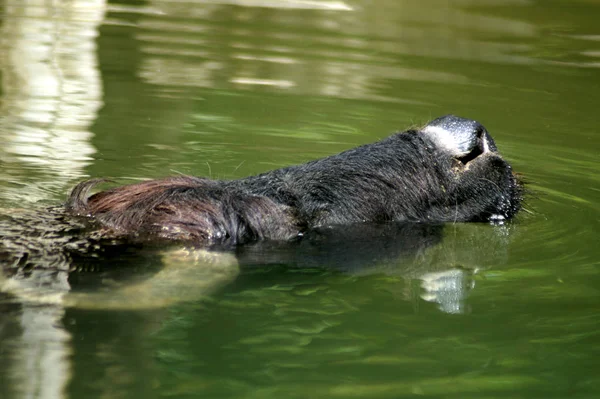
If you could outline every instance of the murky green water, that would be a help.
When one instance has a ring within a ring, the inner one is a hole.
[[[5,0],[0,1],[0,207],[5,217],[60,202],[75,183],[89,176],[106,176],[125,182],[179,173],[226,178],[236,178],[338,152],[450,112],[481,121],[493,135],[502,152],[528,184],[531,193],[518,220],[505,226],[469,225],[446,226],[433,240],[402,253],[410,234],[378,231],[363,242],[337,240],[297,258],[293,249],[257,248],[246,255],[253,267],[232,267],[215,278],[211,273],[222,261],[176,255],[144,256],[144,262],[171,265],[155,274],[154,285],[130,286],[127,292],[106,285],[97,296],[58,293],[33,300],[25,295],[0,295],[0,398],[109,398],[165,397],[292,398],[409,397],[454,398],[594,398],[600,396],[600,248],[600,141],[597,124],[600,101],[600,3],[591,0],[533,1],[377,1],[239,0],[136,1],[70,0],[60,2]],[[124,257],[116,262],[144,269],[137,257]],[[261,263],[285,263],[293,257],[296,267],[266,267]],[[198,263],[213,266],[198,272]]]

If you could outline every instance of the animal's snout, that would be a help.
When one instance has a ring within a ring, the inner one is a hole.
[[[425,134],[439,146],[447,150],[456,158],[460,161],[465,164],[481,155],[490,152],[496,152],[497,148],[493,140],[483,125],[476,121],[452,115],[446,115],[432,121],[425,126],[422,131]]]

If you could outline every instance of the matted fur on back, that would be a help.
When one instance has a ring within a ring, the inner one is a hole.
[[[80,183],[72,191],[66,204],[67,210],[74,214],[93,217],[104,226],[114,230],[115,234],[123,233],[129,235],[133,232],[138,237],[154,236],[160,238],[188,241],[213,241],[226,240],[233,245],[257,239],[279,238],[291,238],[297,235],[299,231],[290,208],[263,196],[248,194],[234,188],[224,186],[217,181],[189,176],[177,176],[117,187],[88,196],[90,190],[96,185],[107,180],[95,179]]]

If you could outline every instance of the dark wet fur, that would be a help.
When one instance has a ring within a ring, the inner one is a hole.
[[[418,131],[412,130],[396,134],[381,141],[300,165],[283,168],[238,180],[214,180],[184,176],[172,177],[117,187],[88,196],[90,188],[103,181],[96,179],[81,183],[74,188],[66,204],[66,210],[72,214],[89,216],[115,236],[170,239],[204,243],[221,242],[236,244],[263,239],[286,240],[296,237],[309,229],[322,226],[367,222],[383,222],[387,221],[435,223],[452,222],[487,221],[498,215],[509,220],[520,208],[522,190],[509,165],[495,152],[485,154],[470,162],[467,169],[459,170],[458,161]]]

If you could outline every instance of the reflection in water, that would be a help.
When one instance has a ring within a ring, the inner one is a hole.
[[[467,313],[468,309],[465,304],[468,292],[475,287],[472,278],[473,271],[469,269],[453,269],[440,272],[425,273],[421,278],[424,291],[420,297],[427,301],[439,304],[439,309],[446,313],[457,314]]]
[[[44,253],[36,254],[15,266],[28,269],[9,278],[0,277],[0,306],[14,304],[19,308],[0,314],[0,351],[5,361],[0,368],[0,375],[7,373],[12,383],[0,388],[0,394],[6,389],[8,397],[23,398],[65,398],[65,389],[73,373],[71,360],[72,352],[71,334],[64,324],[65,311],[69,308],[105,310],[142,310],[150,308],[162,308],[184,301],[197,301],[233,280],[238,274],[237,262],[228,254],[213,255],[205,251],[178,250],[165,253],[162,259],[164,266],[158,271],[134,267],[132,281],[124,281],[123,270],[138,259],[111,257],[105,260],[108,271],[95,269],[69,272],[68,267],[58,264],[49,267],[44,264]],[[92,279],[95,287],[100,289],[93,290],[85,286]],[[111,382],[124,376],[109,375]],[[92,259],[92,264],[99,268],[100,264],[96,259]],[[80,288],[81,292],[70,292],[73,286]],[[18,330],[11,334],[3,334],[3,330]],[[153,257],[160,260],[160,253],[154,252]],[[110,384],[108,391],[119,390]],[[105,352],[113,355],[111,346]],[[134,358],[145,357],[140,352]],[[101,347],[96,355],[103,355]],[[65,257],[62,262],[67,262],[69,257]],[[77,276],[88,273],[92,276]],[[32,245],[31,241],[22,244]]]
[[[532,58],[519,55],[531,50],[527,45],[519,43],[519,39],[530,38],[538,34],[533,25],[525,22],[468,11],[470,4],[486,7],[479,2],[463,1],[460,6],[440,0],[432,2],[426,7],[414,0],[394,2],[378,1],[376,5],[354,2],[350,5],[339,2],[291,1],[282,2],[252,1],[189,1],[184,8],[177,3],[152,0],[152,9],[160,10],[165,16],[157,19],[152,12],[141,18],[136,36],[145,55],[139,71],[140,76],[150,83],[163,86],[187,86],[242,89],[257,86],[266,86],[303,94],[391,102],[401,101],[397,95],[390,95],[381,90],[386,80],[457,83],[469,83],[469,79],[463,75],[421,65],[418,57],[468,60],[517,64],[535,62]],[[496,42],[481,39],[481,35],[515,37],[513,42]],[[287,10],[292,4],[308,10],[291,13]],[[264,27],[259,31],[251,29],[256,23]],[[519,6],[523,1],[504,1]],[[112,18],[118,22],[118,12]],[[376,33],[370,28],[377,25]],[[399,64],[399,57],[406,60]]]
[[[310,9],[333,10],[351,10],[353,9],[342,1],[312,0],[202,0],[206,3],[227,4],[244,6],[249,7],[260,7],[286,9]]]
[[[0,283],[0,290],[22,299],[27,303],[50,304],[83,308],[118,309],[137,309],[163,307],[179,302],[197,301],[240,276],[256,274],[256,270],[270,273],[272,266],[301,271],[320,269],[348,275],[361,276],[381,274],[423,281],[422,298],[442,304],[442,310],[460,314],[461,305],[452,304],[463,301],[474,285],[468,281],[473,272],[505,264],[509,236],[506,226],[466,225],[447,227],[440,225],[385,223],[381,224],[361,224],[312,230],[296,241],[262,241],[234,248],[182,248],[178,246],[168,249],[115,240],[94,240],[82,222],[65,217],[58,208],[52,212],[24,212],[0,219],[0,261],[3,265]],[[408,293],[406,300],[414,296]]]
[[[70,346],[71,335],[62,326],[64,311],[61,307],[23,304],[21,311],[21,322],[22,332],[21,339],[13,356],[14,364],[14,377],[22,398],[63,398],[63,392],[70,375],[70,369],[69,356],[71,355]]]
[[[104,16],[104,0],[27,1],[17,0],[5,0],[3,6],[0,66],[2,100],[0,109],[3,121],[0,127],[0,139],[3,143],[0,147],[0,197],[9,203],[31,202],[55,197],[55,192],[62,192],[73,178],[81,177],[95,149],[90,145],[91,134],[88,130],[102,104],[102,90],[97,62],[95,41],[98,27]],[[18,311],[5,315],[0,324],[13,322],[20,325],[21,333],[3,350],[3,358],[10,369],[11,383],[0,389],[9,397],[36,398],[62,398],[70,375],[70,336],[62,326],[64,309],[59,303],[68,285],[65,273],[57,273],[53,287],[45,287],[54,291],[53,304],[39,304],[23,302]],[[23,186],[32,173],[35,177],[34,184]],[[40,289],[35,283],[32,289]]]
[[[374,224],[320,229],[310,232],[300,242],[286,243],[261,242],[236,249],[236,254],[243,270],[268,265],[283,265],[298,269],[325,268],[353,275],[365,275],[382,274],[390,276],[399,276],[404,279],[420,281],[421,290],[414,292],[408,283],[409,291],[405,293],[404,299],[412,300],[417,296],[424,300],[438,304],[439,309],[445,313],[460,314],[470,312],[466,302],[469,292],[476,286],[472,276],[478,271],[500,266],[506,263],[508,246],[512,238],[507,226],[494,227],[477,225],[430,226],[421,224]]]
[[[600,68],[600,35],[578,35],[562,34],[560,35],[571,41],[571,45],[573,47],[572,43],[578,41],[585,45],[584,50],[579,51],[577,54],[577,58],[581,58],[581,60],[572,60],[572,56],[568,61],[562,60],[554,61],[554,63],[563,66],[570,66],[592,68]]]
[[[57,292],[53,297],[51,303],[31,303],[19,300],[17,306],[9,311],[3,310],[0,320],[0,350],[3,354],[3,366],[0,371],[0,378],[5,372],[8,381],[0,387],[0,394],[16,398],[39,398],[58,399],[64,397],[64,391],[71,375],[71,368],[69,359],[71,354],[71,336],[65,329],[63,325],[64,307],[54,301],[63,295]],[[0,292],[0,302],[11,301],[4,293]],[[0,277],[0,286],[2,282]]]
[[[91,137],[89,129],[102,105],[102,89],[97,62],[95,39],[97,35],[97,29],[103,18],[105,6],[104,0],[31,1],[5,0],[4,5],[4,14],[2,26],[2,43],[3,53],[0,62],[2,81],[2,101],[0,110],[3,116],[3,123],[0,129],[0,138],[4,143],[0,148],[0,155],[4,167],[0,170],[1,194],[7,201],[35,201],[52,198],[54,193],[63,192],[70,181],[83,175],[83,169],[90,161],[90,157],[95,151],[89,142]],[[21,185],[31,171],[42,175],[24,189]]]
[[[65,310],[69,308],[123,311],[162,308],[181,302],[196,303],[224,287],[231,292],[247,289],[246,280],[251,277],[265,286],[257,290],[267,292],[274,286],[291,284],[318,269],[340,276],[364,276],[373,275],[394,276],[406,281],[422,281],[422,288],[415,292],[409,288],[415,284],[402,284],[404,299],[412,301],[419,297],[437,303],[443,312],[462,313],[468,310],[465,301],[474,286],[470,278],[476,270],[500,266],[506,262],[509,239],[505,226],[493,227],[486,225],[431,226],[423,224],[394,224],[354,225],[341,228],[324,228],[309,232],[298,241],[286,242],[259,242],[223,252],[216,248],[211,250],[174,248],[170,250],[137,247],[129,243],[97,243],[88,238],[81,222],[62,218],[58,210],[54,213],[26,212],[1,219],[0,262],[4,263],[4,280],[0,279],[0,305],[11,302],[18,305],[19,310],[4,314],[0,320],[0,331],[3,324],[18,324],[20,332],[0,341],[0,348],[11,361],[4,364],[3,368],[9,368],[17,397],[27,397],[42,392],[44,398],[60,398],[71,375],[71,337],[63,325]],[[151,318],[141,324],[157,323],[157,313],[150,312]],[[144,359],[145,354],[129,354],[132,359]],[[114,355],[118,341],[106,351]],[[278,273],[282,266],[291,273]]]

